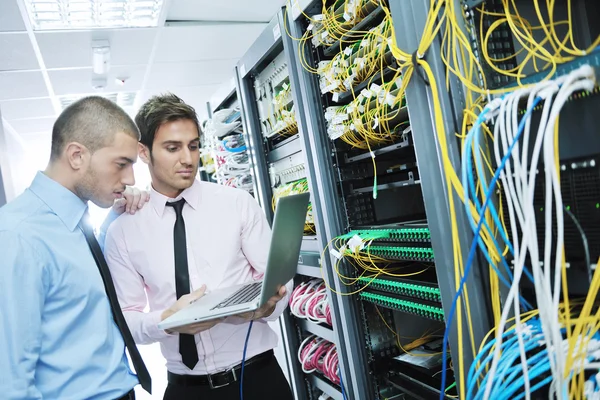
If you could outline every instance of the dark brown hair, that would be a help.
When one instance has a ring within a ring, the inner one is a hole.
[[[166,93],[151,98],[142,105],[135,118],[135,121],[140,131],[141,135],[140,142],[152,150],[152,146],[157,130],[165,123],[180,120],[191,120],[197,127],[199,138],[202,134],[199,124],[197,115],[194,108],[186,103],[179,97],[171,93]]]
[[[140,132],[131,118],[125,111],[112,101],[99,96],[90,96],[81,99],[68,106],[59,116],[53,126],[51,150],[51,161],[59,158],[66,145],[71,142],[78,142],[87,147],[89,151],[93,153],[98,150],[111,144],[115,135],[119,132],[125,133],[139,140]]]

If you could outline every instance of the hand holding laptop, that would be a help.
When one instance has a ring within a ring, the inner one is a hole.
[[[206,286],[204,284],[201,288],[180,298],[170,307],[163,312],[161,316],[161,320],[164,320],[182,309],[187,307],[205,294],[206,290]],[[225,318],[218,318],[207,321],[205,321],[177,327],[167,330],[167,333],[173,333],[196,334],[211,328],[223,320]]]
[[[305,193],[287,196],[280,199],[274,216],[269,253],[265,270],[263,280],[216,289],[210,293],[204,296],[195,293],[193,299],[186,299],[172,308],[170,312],[162,315],[166,318],[159,323],[158,328],[166,330],[181,327],[196,326],[200,329],[207,329],[229,316],[236,316],[251,320],[262,318],[273,313],[274,305],[286,294],[283,286],[295,276],[298,264],[310,194]],[[222,319],[215,322],[215,318]],[[195,302],[190,305],[191,300]],[[200,324],[204,322],[209,324]]]
[[[237,315],[237,316],[247,320],[256,320],[270,316],[274,311],[277,304],[286,294],[286,286],[282,286],[278,289],[278,293],[273,296],[262,306],[258,310],[251,311]]]

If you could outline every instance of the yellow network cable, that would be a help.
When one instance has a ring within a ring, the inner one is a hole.
[[[279,198],[288,196],[294,194],[305,193],[309,191],[308,184],[306,177],[297,181],[273,188],[272,206],[272,210],[275,211],[276,205]],[[304,233],[309,235],[316,233],[312,208],[312,204],[309,203],[307,215],[304,229]]]
[[[375,304],[375,308],[378,314],[382,321],[388,329],[393,333],[396,338],[396,343],[398,347],[402,352],[410,355],[416,357],[432,357],[430,356],[441,354],[441,352],[437,353],[420,354],[412,353],[410,351],[419,347],[432,341],[436,336],[426,333],[409,343],[402,345],[400,339],[402,338],[395,329],[391,328],[385,319],[378,307]]]
[[[414,68],[422,68],[431,86],[436,134],[443,164],[450,214],[454,260],[455,280],[457,284],[464,273],[461,246],[457,233],[455,195],[464,202],[462,185],[448,157],[446,138],[439,100],[437,83],[429,65],[423,58],[438,33],[442,33],[442,59],[448,71],[446,82],[448,86],[450,74],[456,76],[465,87],[466,108],[463,115],[462,134],[456,134],[462,138],[473,124],[489,95],[506,93],[515,89],[488,89],[479,59],[475,55],[459,21],[462,12],[451,0],[432,0],[423,35],[417,50],[418,66],[413,65],[411,55],[397,47],[395,35],[391,35],[390,49],[399,66],[397,71],[402,73],[402,83],[395,94],[397,99],[402,99],[404,92],[414,73]],[[519,86],[524,75],[523,70],[531,62],[537,71],[541,65],[547,78],[554,74],[557,65],[589,52],[600,44],[600,36],[587,49],[581,50],[574,43],[570,0],[568,2],[568,19],[558,21],[554,19],[554,0],[545,0],[549,18],[545,21],[539,10],[539,0],[534,0],[538,20],[536,25],[522,18],[513,0],[502,0],[504,13],[491,13],[482,5],[478,12],[499,18],[485,31],[479,27],[482,58],[497,72],[516,79]],[[355,130],[345,131],[341,138],[351,145],[365,147],[370,150],[370,143],[378,143],[378,131],[365,121],[372,121],[377,117],[380,124],[389,123],[390,119],[383,106],[369,104],[360,103],[364,110],[356,109],[351,110]],[[589,296],[579,317],[571,319],[565,271],[563,267],[563,291],[567,306],[562,314],[562,320],[566,327],[570,345],[574,350],[579,339],[588,340],[598,329],[599,314],[590,315],[595,298]],[[503,58],[491,58],[487,49],[487,43],[494,31],[506,24],[522,47],[518,54],[526,54],[522,62],[516,63],[516,55]],[[463,307],[469,332],[472,350],[475,355],[475,346],[470,313],[468,292],[466,288],[460,301],[464,306],[457,308],[460,397],[464,398],[464,390]],[[501,229],[505,231],[504,216],[500,216],[503,226],[494,226],[489,210],[484,216],[494,231],[482,230],[481,236],[489,250],[493,261],[500,261],[500,255],[496,252],[491,239]],[[496,322],[500,311],[498,278],[490,267],[492,303]],[[583,385],[583,374],[572,381],[570,391],[571,396],[581,396]],[[495,65],[506,61],[515,58],[515,68],[508,70],[501,69]],[[556,32],[556,26],[567,24],[569,29],[562,39]],[[570,350],[569,367],[580,360],[583,354],[573,354]],[[541,41],[534,37],[534,31],[542,29],[546,35]],[[477,223],[479,216],[472,204],[467,204]],[[357,260],[366,265],[375,261],[372,257]],[[600,280],[594,273],[594,287],[597,291]],[[483,154],[487,169],[491,169],[488,155]],[[348,30],[330,28],[332,32],[344,33]],[[381,31],[371,35],[385,39]],[[304,52],[300,57],[309,68]],[[329,16],[321,26],[333,22]],[[486,134],[491,137],[488,127],[483,127]],[[390,17],[388,8],[383,8],[386,15]],[[546,50],[545,45],[550,45],[552,51]],[[387,125],[382,131],[391,131]],[[315,30],[303,40],[315,34]],[[359,97],[356,93],[352,93],[355,99]],[[312,72],[320,72],[315,68]]]

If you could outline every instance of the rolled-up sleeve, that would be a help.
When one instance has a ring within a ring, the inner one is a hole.
[[[43,316],[45,300],[51,286],[52,277],[39,247],[19,234],[9,231],[0,231],[0,380],[0,396],[4,399],[41,399],[42,395],[35,385],[35,370],[40,354]]]

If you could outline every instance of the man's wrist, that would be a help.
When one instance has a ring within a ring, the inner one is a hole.
[[[273,305],[270,309],[267,309],[265,313],[260,317],[262,318],[266,318],[270,316],[275,312],[276,306],[277,305]]]

